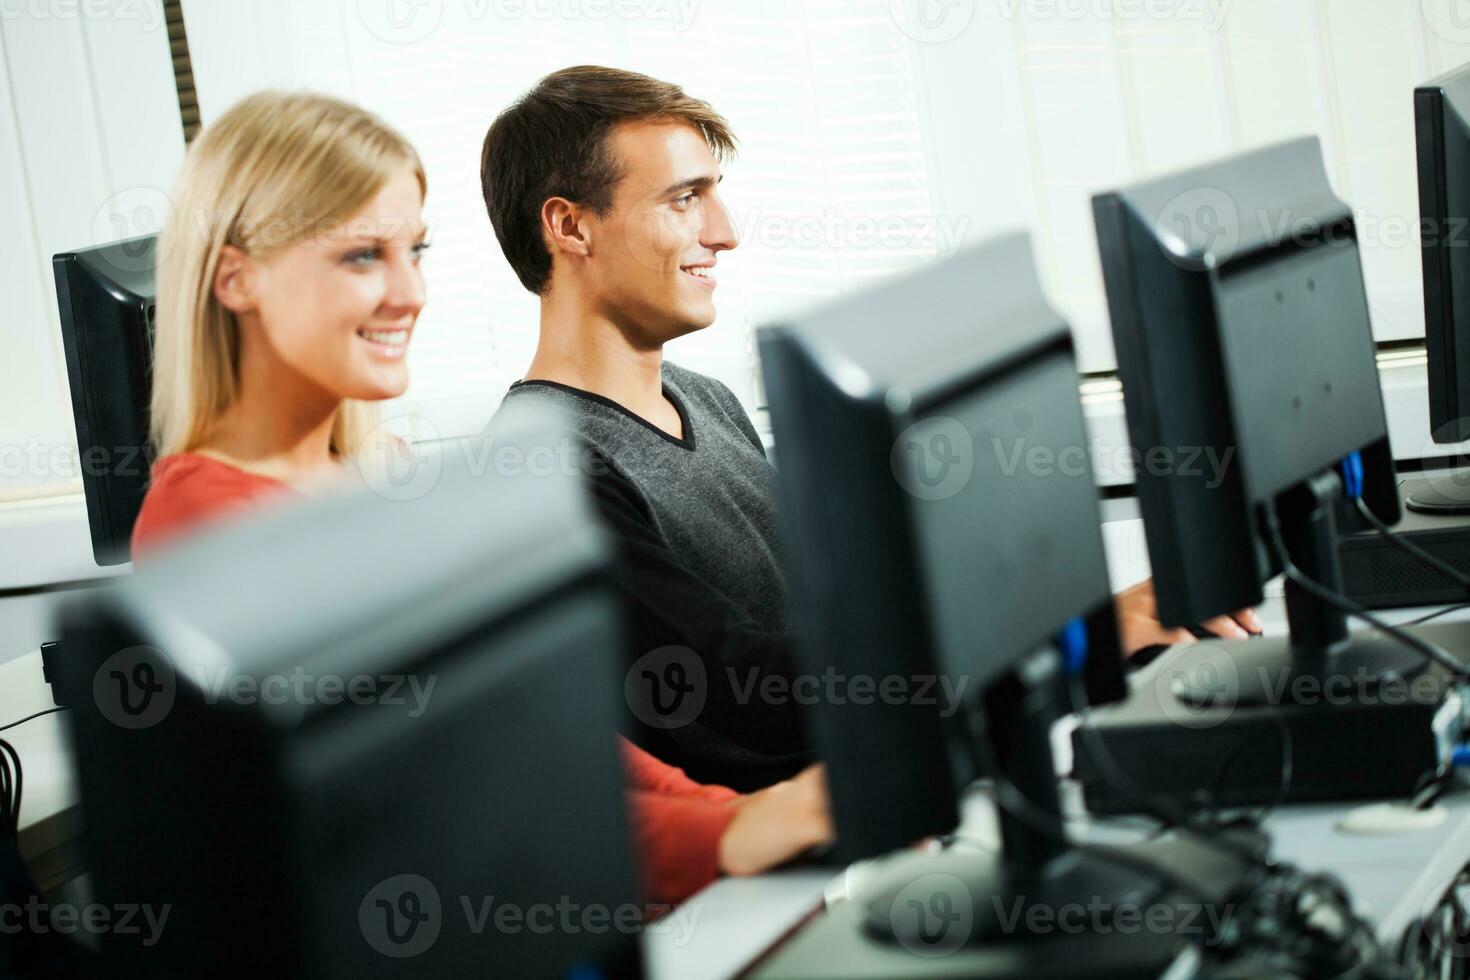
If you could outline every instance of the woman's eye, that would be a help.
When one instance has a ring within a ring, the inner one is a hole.
[[[413,259],[416,263],[421,259],[424,253],[428,251],[432,244],[430,241],[422,241],[414,245],[411,250]]]
[[[379,254],[378,249],[373,248],[356,251],[348,254],[345,259],[348,264],[355,265],[366,265],[377,259]]]

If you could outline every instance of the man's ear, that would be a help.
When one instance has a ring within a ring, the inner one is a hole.
[[[591,232],[583,210],[580,206],[562,197],[551,197],[544,202],[540,213],[542,230],[549,250],[554,255],[559,252],[585,257],[591,254]]]
[[[237,246],[227,244],[221,247],[212,288],[214,297],[225,308],[238,315],[253,311],[257,304],[256,294],[257,272],[253,259]]]

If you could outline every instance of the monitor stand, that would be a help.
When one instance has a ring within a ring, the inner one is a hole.
[[[1172,693],[1184,703],[1197,708],[1220,706],[1256,707],[1285,704],[1327,704],[1322,694],[1335,686],[1345,691],[1372,692],[1386,686],[1398,688],[1425,673],[1430,666],[1427,657],[1391,636],[1351,634],[1346,613],[1316,598],[1288,578],[1285,587],[1289,636],[1238,641],[1206,640],[1172,676]],[[1342,488],[1335,472],[1319,476],[1283,495],[1279,508],[1282,539],[1290,558],[1308,579],[1339,595],[1344,595],[1335,513]]]
[[[1403,481],[1404,504],[1411,512],[1435,516],[1470,516],[1470,470],[1451,470],[1434,479],[1421,477],[1407,478]]]
[[[997,786],[1001,849],[993,854],[951,849],[865,895],[864,927],[869,936],[923,955],[942,955],[965,946],[1025,946],[1028,960],[1052,957],[1045,947],[1055,947],[1056,957],[1073,956],[1081,933],[1109,936],[1111,942],[1128,944],[1127,930],[1110,927],[1115,913],[1134,914],[1166,899],[1172,890],[1163,875],[1148,870],[1155,841],[1127,847],[1081,849],[1066,841],[1050,736],[1060,675],[1056,651],[1046,651],[1029,659],[1018,671],[987,690],[984,717],[997,775],[1010,786]],[[1167,860],[1171,882],[1189,876],[1191,861],[1176,859]],[[1059,927],[1059,910],[1085,909],[1069,927]],[[1156,949],[1160,937],[1138,936],[1140,956]],[[1078,976],[1087,976],[1084,962],[1072,964]]]

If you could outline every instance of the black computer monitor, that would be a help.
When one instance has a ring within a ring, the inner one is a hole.
[[[986,919],[1004,898],[1043,903],[1089,895],[1137,897],[1146,882],[1118,866],[1084,860],[1057,837],[1060,809],[1048,733],[1062,682],[1058,648],[1075,658],[1085,646],[1101,689],[1120,684],[1121,661],[1070,331],[1040,291],[1027,236],[1015,235],[974,248],[908,276],[758,332],[779,465],[778,475],[796,614],[797,674],[836,679],[808,710],[816,748],[827,767],[840,856],[865,857],[956,827],[958,794],[982,770],[1018,790],[1044,818],[1002,810],[1004,854],[964,880],[975,896],[976,939],[1003,939],[1004,930]],[[899,932],[915,924],[891,915],[893,895],[873,901],[874,930]]]
[[[1094,198],[1094,212],[1136,472],[1136,487],[1162,621],[1178,627],[1262,601],[1264,582],[1294,566],[1284,588],[1289,633],[1237,641],[1214,639],[1161,655],[1124,705],[1098,713],[1098,731],[1109,751],[1094,754],[1085,727],[1075,739],[1078,771],[1091,809],[1137,809],[1164,797],[1177,804],[1245,805],[1403,795],[1447,764],[1445,726],[1458,723],[1444,701],[1455,681],[1401,636],[1348,630],[1337,533],[1349,487],[1386,524],[1398,520],[1398,500],[1352,210],[1332,193],[1315,137],[1272,146]],[[1451,649],[1465,642],[1458,627],[1430,624],[1414,630]],[[1134,786],[1119,789],[1119,762]],[[1379,760],[1372,768],[1355,763],[1367,755]]]
[[[1467,65],[1416,87],[1414,98],[1419,195],[1430,425],[1431,438],[1438,443],[1456,443],[1470,438],[1470,242],[1465,231],[1470,218],[1470,69]],[[1416,480],[1406,490],[1405,504],[1409,509],[1434,514],[1470,514],[1470,490],[1443,479],[1434,481]]]
[[[150,235],[93,248],[55,254],[53,265],[81,471],[95,559],[101,566],[129,561],[131,531],[145,494],[152,455],[148,439],[154,285],[155,237]]]
[[[581,485],[567,473],[475,472],[476,453],[445,453],[431,468],[347,493],[298,501],[209,531],[157,555],[131,578],[66,608],[62,664],[83,809],[84,851],[101,905],[168,912],[160,933],[103,936],[104,956],[116,977],[603,976],[637,973],[637,905],[616,736],[622,724],[620,599],[606,572],[610,554]],[[558,446],[563,436],[530,424],[496,434],[496,445]]]
[[[1330,188],[1317,139],[1305,137],[1095,197],[1094,210],[1130,437],[1139,464],[1135,480],[1163,622],[1183,626],[1262,601],[1264,583],[1284,568],[1267,535],[1267,508],[1278,517],[1290,556],[1309,576],[1340,593],[1336,522],[1342,496],[1336,469],[1351,453],[1363,454],[1365,501],[1387,522],[1397,521],[1399,511],[1353,214]],[[1344,614],[1287,583],[1291,636],[1211,645],[1199,657],[1226,657],[1242,681],[1230,696],[1257,702],[1261,678],[1280,679],[1274,668],[1330,669],[1402,675],[1423,664],[1423,656],[1388,638],[1350,642]],[[1222,461],[1220,468],[1182,465],[1204,455]]]

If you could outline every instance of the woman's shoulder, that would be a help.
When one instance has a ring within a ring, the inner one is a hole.
[[[186,452],[163,457],[152,467],[150,484],[134,527],[132,538],[134,552],[146,550],[159,541],[187,528],[262,497],[273,495],[286,489],[287,485],[276,479],[247,471],[222,460],[200,453]]]

